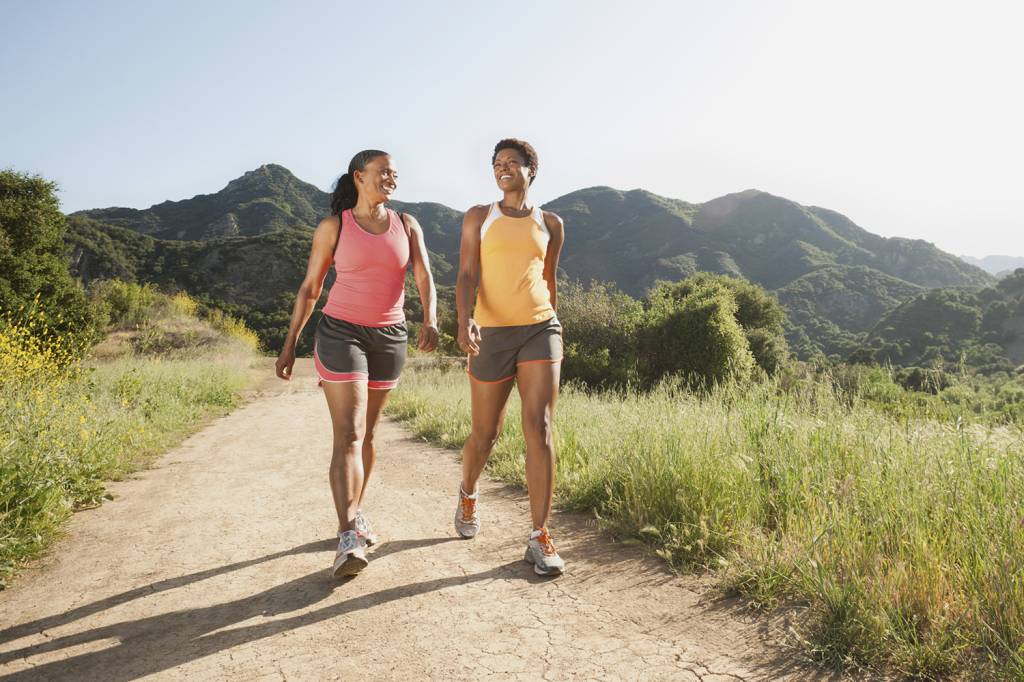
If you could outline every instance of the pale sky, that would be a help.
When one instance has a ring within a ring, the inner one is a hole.
[[[400,168],[399,200],[439,202],[460,209],[495,197],[488,164],[494,143],[506,135],[528,138],[539,150],[541,166],[532,197],[538,204],[582,187],[641,188],[695,203],[751,187],[841,212],[875,234],[925,239],[954,254],[1024,256],[1024,228],[1018,187],[1024,155],[1023,4],[1010,2],[676,2],[523,1],[508,5],[462,2],[64,2],[0,0],[0,167],[37,172],[60,183],[64,211],[116,205],[141,208],[219,190],[230,180],[266,162],[280,163],[325,191],[362,147],[390,150]]]

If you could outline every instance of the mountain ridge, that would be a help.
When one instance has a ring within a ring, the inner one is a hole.
[[[995,281],[988,273],[924,241],[876,235],[835,210],[807,205],[751,188],[698,203],[658,195],[641,188],[625,190],[599,185],[568,192],[542,206],[561,215],[567,226],[567,239],[560,263],[560,273],[573,279],[610,281],[637,298],[658,280],[678,280],[703,271],[746,278],[777,294],[790,314],[790,343],[802,354],[848,352],[881,316],[921,289],[940,287],[982,287]],[[176,286],[202,275],[205,289],[232,297],[229,302],[252,307],[261,295],[240,300],[241,279],[252,276],[261,260],[275,273],[274,284],[252,283],[263,291],[262,299],[276,302],[286,281],[300,281],[304,264],[301,245],[312,229],[329,210],[329,194],[300,179],[282,165],[266,163],[230,181],[218,192],[156,204],[148,209],[109,208],[80,211],[70,214],[72,255],[84,280],[94,273],[128,272],[130,262],[146,263],[145,268],[162,268],[169,254],[191,253],[196,267],[208,270],[185,277],[136,273],[137,278],[158,277]],[[454,283],[463,213],[438,202],[391,202],[394,209],[415,214],[423,228],[437,279],[443,286]],[[268,240],[266,234],[295,233],[295,238]],[[156,240],[151,243],[133,239],[131,232]],[[119,252],[102,262],[99,251]],[[287,254],[275,251],[287,243]],[[205,259],[198,254],[217,253]]]

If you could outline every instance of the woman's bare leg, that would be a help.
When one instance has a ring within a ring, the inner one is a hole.
[[[372,389],[368,392],[365,423],[365,429],[362,446],[363,481],[357,501],[357,509],[362,507],[370,477],[376,461],[376,451],[374,443],[375,431],[384,407],[391,391],[390,389]]]
[[[522,423],[526,446],[526,461],[525,465],[532,520],[534,529],[546,528],[551,512],[555,478],[555,454],[553,442],[553,426],[555,406],[558,394],[560,371],[560,362],[528,362],[517,366],[517,382],[522,404]]]
[[[510,379],[499,383],[487,383],[470,379],[472,424],[471,433],[464,445],[462,452],[463,473],[462,488],[467,494],[473,494],[476,490],[477,482],[484,468],[503,426],[507,401],[514,381]]]
[[[353,521],[364,484],[363,460],[361,454],[366,427],[367,401],[367,382],[323,382],[323,389],[332,419],[333,433],[333,449],[329,475],[330,484],[338,517],[339,531],[353,530]]]

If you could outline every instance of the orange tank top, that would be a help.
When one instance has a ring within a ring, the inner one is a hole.
[[[548,320],[555,316],[547,283],[543,276],[545,258],[550,237],[540,208],[535,208],[528,216],[517,218],[506,216],[495,202],[491,207],[481,227],[480,252],[480,280],[474,315],[475,320],[481,327],[494,327],[528,325]]]

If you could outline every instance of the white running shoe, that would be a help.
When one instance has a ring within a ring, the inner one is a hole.
[[[454,517],[454,523],[457,533],[462,537],[468,539],[473,538],[480,531],[480,523],[476,508],[476,503],[479,496],[479,492],[469,495],[465,493],[460,482],[459,491],[459,498]]]
[[[363,541],[355,530],[347,530],[339,534],[339,543],[333,566],[333,577],[355,576],[369,564],[365,554],[365,547]]]
[[[354,518],[353,523],[355,527],[355,531],[361,536],[367,547],[372,546],[378,543],[378,536],[374,533],[368,520],[363,513],[361,509],[358,509]]]
[[[532,532],[529,538],[524,560],[529,563],[533,564],[535,573],[539,575],[560,575],[564,570],[566,562],[559,556],[549,535],[546,527]]]

